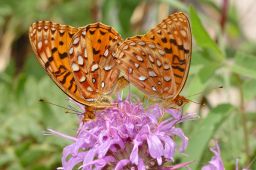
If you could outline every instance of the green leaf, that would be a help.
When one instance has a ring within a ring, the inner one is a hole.
[[[255,56],[248,54],[240,52],[238,52],[235,57],[235,62],[233,66],[232,67],[232,71],[240,75],[256,79],[256,56]]]
[[[160,1],[165,2],[169,4],[170,4],[171,7],[176,8],[183,11],[187,11],[187,5],[184,3],[178,0],[162,0]]]
[[[243,89],[243,94],[246,101],[249,101],[254,99],[256,95],[256,80],[254,79],[250,79],[252,80],[248,80],[244,82],[242,87]]]
[[[199,77],[201,81],[202,82],[207,82],[211,76],[213,76],[215,72],[219,66],[219,64],[215,63],[210,64],[212,65],[207,65],[202,68],[199,72],[198,75],[199,73]]]
[[[217,45],[211,38],[207,32],[202,24],[198,15],[196,11],[192,6],[189,11],[190,12],[191,24],[192,30],[192,34],[196,41],[198,46],[199,46],[207,50],[209,50],[214,53],[213,54],[212,60],[217,61],[223,61],[224,57],[224,55]]]
[[[186,153],[190,156],[186,157],[182,162],[195,160],[194,161],[194,163],[189,166],[193,169],[199,169],[198,166],[204,152],[208,145],[207,145],[209,140],[213,137],[214,133],[217,129],[219,124],[223,121],[224,121],[228,114],[234,109],[232,105],[228,104],[223,104],[216,107],[210,111],[208,116],[204,119],[197,122],[196,121],[196,126],[189,137],[190,139],[188,148]]]

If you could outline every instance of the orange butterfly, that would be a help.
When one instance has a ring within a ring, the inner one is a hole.
[[[119,66],[118,68],[123,72],[126,79],[149,96],[162,100],[164,107],[172,107],[177,108],[188,102],[188,99],[179,95],[185,84],[188,74],[190,65],[192,45],[192,41],[191,30],[188,19],[185,14],[179,12],[171,15],[151,30],[144,35],[129,38],[120,45],[117,52],[116,59]]]
[[[70,97],[76,101],[87,106],[86,114],[84,116],[84,120],[94,119],[94,115],[93,110],[96,108],[103,108],[111,106],[111,102],[108,96],[112,91],[121,89],[128,83],[123,77],[119,77],[120,73],[113,56],[116,49],[122,41],[121,36],[112,28],[100,23],[91,24],[84,27],[77,28],[66,25],[62,25],[48,21],[38,21],[40,22],[33,23],[29,30],[29,36],[30,42],[39,62],[59,88],[65,92]]]

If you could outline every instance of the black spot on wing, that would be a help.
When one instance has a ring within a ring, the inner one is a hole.
[[[183,78],[183,77],[177,74],[174,74],[175,77],[179,78]]]
[[[89,30],[89,32],[92,36],[94,34],[96,30]]]
[[[95,55],[99,54],[100,50],[95,50],[97,49],[93,48],[93,54]]]
[[[105,32],[101,30],[100,29],[100,33],[101,35],[105,35],[107,33]]]
[[[61,84],[65,84],[67,77],[72,73],[68,72],[64,75],[64,76],[62,80],[60,82]]]
[[[53,48],[52,48],[51,52],[52,50],[52,54],[53,54],[59,50],[55,47]]]
[[[167,43],[167,38],[165,37],[163,38],[161,38],[161,40],[163,43]]]
[[[184,59],[180,59],[179,56],[175,55],[173,55],[172,62],[172,64],[177,65],[182,65],[186,64],[186,60]]]
[[[172,68],[180,71],[180,72],[184,72],[185,70],[185,69],[179,66],[172,66]]]
[[[164,48],[164,51],[167,53],[171,54],[172,52],[172,48]]]
[[[63,54],[59,53],[60,58],[63,59],[67,57],[68,56],[66,52],[62,53]]]
[[[63,41],[59,41],[59,45],[62,46],[64,45],[64,42]]]

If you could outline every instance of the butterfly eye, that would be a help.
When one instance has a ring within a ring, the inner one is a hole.
[[[182,106],[184,102],[182,102],[184,101],[180,99],[176,101],[178,102],[176,103],[178,106]]]

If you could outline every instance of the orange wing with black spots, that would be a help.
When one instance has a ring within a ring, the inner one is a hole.
[[[184,86],[189,72],[191,56],[192,48],[192,38],[190,25],[187,17],[183,12],[179,12],[171,15],[165,19],[159,24],[142,37],[142,40],[151,40],[158,45],[162,47],[165,52],[164,58],[168,59],[172,69],[175,81],[176,91],[174,96],[178,95]]]
[[[29,30],[29,36],[30,42],[39,62],[53,80],[65,93],[78,102],[88,106],[99,107],[103,107],[111,105],[110,104],[99,101],[107,99],[102,96],[108,94],[109,94],[116,85],[119,77],[119,71],[116,67],[113,59],[114,51],[122,40],[119,34],[112,28],[100,23],[97,23],[78,28],[46,21],[40,21],[33,24],[32,25]]]
[[[174,103],[181,102],[176,99],[180,99],[185,102],[188,100],[178,95],[184,86],[188,75],[191,57],[192,43],[191,31],[188,18],[182,13],[174,13],[164,20],[154,28],[145,34],[146,35],[131,37],[124,41],[119,48],[116,56],[119,69],[124,72],[125,77],[133,84],[148,95],[165,100],[170,100]]]
[[[69,63],[68,56],[69,58],[68,52],[69,46],[72,40],[73,35],[80,29],[73,27],[59,24],[48,21],[39,21],[32,24],[29,30],[29,37],[32,48],[36,55],[39,62],[49,75],[59,87],[62,90],[68,95],[75,100],[83,104],[83,98],[82,98],[77,86]]]
[[[119,76],[120,72],[116,65],[113,55],[115,55],[115,51],[121,42],[122,40],[121,36],[112,28],[103,24],[99,23],[94,23],[96,24],[91,24],[77,32],[73,38],[71,46],[69,51],[71,67],[73,71],[75,79],[77,80],[77,84],[80,88],[82,96],[87,100],[91,101],[96,100],[102,96],[110,94],[117,83]]]

